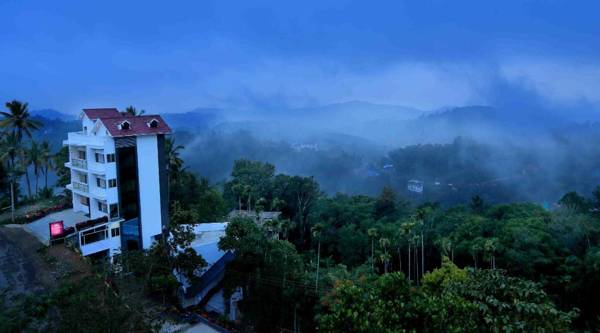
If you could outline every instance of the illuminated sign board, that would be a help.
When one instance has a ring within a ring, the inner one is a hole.
[[[63,221],[57,221],[49,223],[50,235],[51,237],[55,237],[60,236],[63,234],[64,230],[64,226]]]

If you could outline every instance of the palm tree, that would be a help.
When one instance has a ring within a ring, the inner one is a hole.
[[[320,257],[321,237],[321,233],[323,228],[323,224],[317,223],[312,228],[312,234],[313,238],[317,239],[318,243],[317,255],[316,274],[315,290],[318,291],[319,270],[320,266]]]
[[[408,258],[408,278],[410,282],[411,280],[411,260],[412,262],[411,255],[411,243],[413,239],[412,238],[412,231],[416,223],[412,222],[405,222],[401,224],[403,234],[406,238],[407,240],[408,252],[407,260]]]
[[[51,152],[49,144],[47,140],[44,140],[41,145],[40,160],[42,173],[44,174],[45,188],[48,188],[48,175],[49,171],[53,168],[53,156]]]
[[[40,146],[34,141],[32,141],[30,149],[28,151],[28,157],[27,162],[33,166],[33,168],[35,179],[35,193],[37,196],[38,190],[38,185],[39,175],[41,168],[42,163],[41,156],[42,152]]]
[[[371,239],[371,261],[372,271],[374,268],[374,240],[378,233],[376,228],[369,228],[367,231],[368,237],[372,238]]]
[[[125,112],[133,116],[140,116],[144,114],[145,114],[145,110],[143,110],[143,109],[139,111],[133,106],[128,106],[127,108],[126,106]]]
[[[6,161],[9,167],[14,167],[16,164],[16,159],[20,154],[21,147],[20,144],[16,138],[16,134],[10,133],[3,136],[2,141],[2,149],[0,158],[4,161]]]
[[[30,164],[29,161],[30,161],[29,154],[29,150],[22,148],[20,149],[19,150],[19,161],[23,169],[26,181],[26,183],[28,191],[28,198],[32,196],[30,179],[29,177],[28,168]]]
[[[19,156],[21,147],[16,138],[16,135],[12,133],[7,134],[3,132],[0,144],[0,162],[6,163],[6,168],[5,170],[9,180],[11,200],[11,219],[14,224],[15,218],[15,207],[16,203],[15,186],[17,180],[22,174],[22,168],[17,162],[17,157]]]
[[[15,100],[11,102],[7,102],[6,106],[10,112],[0,112],[5,118],[0,121],[0,127],[6,129],[16,135],[16,140],[20,143],[23,137],[23,132],[30,138],[32,135],[32,131],[36,130],[42,127],[44,125],[39,121],[31,118],[28,109],[28,104]]]
[[[497,249],[497,239],[495,238],[491,238],[484,241],[484,249],[490,261],[490,268],[492,269],[496,269],[496,266],[495,253]]]
[[[176,144],[175,140],[171,138],[166,138],[165,143],[165,154],[167,162],[167,171],[170,178],[176,179],[178,174],[183,170],[183,166],[184,162],[180,157],[180,151],[185,148],[181,145]]]
[[[24,132],[30,139],[32,136],[32,131],[36,130],[42,127],[43,125],[40,121],[32,119],[28,110],[28,104],[15,100],[6,103],[6,106],[10,112],[0,112],[4,117],[4,119],[0,120],[0,127],[5,129],[14,136],[17,144],[21,144]],[[21,154],[17,154],[21,159],[22,165],[24,168],[28,189],[29,196],[31,196],[31,188],[27,169],[26,156],[23,151]],[[14,166],[14,159],[13,161],[13,168]]]
[[[381,247],[382,247],[384,251],[383,253],[380,257],[381,260],[384,265],[384,273],[388,273],[388,265],[390,257],[390,256],[387,251],[387,247],[389,246],[390,242],[391,241],[387,238],[383,237],[384,238],[380,238],[379,243]]]

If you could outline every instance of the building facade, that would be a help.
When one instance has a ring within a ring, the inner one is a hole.
[[[155,240],[161,237],[168,224],[168,198],[166,162],[164,148],[165,135],[170,134],[171,130],[159,115],[149,115],[135,116],[120,112],[114,108],[84,109],[80,116],[82,126],[81,131],[68,133],[68,139],[63,142],[69,149],[69,160],[66,164],[71,173],[71,182],[66,188],[72,191],[73,210],[83,212],[90,220],[77,226],[79,244],[83,255],[106,255],[110,257],[128,249],[149,249]]]

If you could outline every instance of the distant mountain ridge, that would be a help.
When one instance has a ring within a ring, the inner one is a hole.
[[[66,114],[61,112],[54,109],[41,109],[37,110],[34,110],[30,111],[31,116],[36,117],[40,117],[45,118],[50,120],[54,120],[69,121],[76,120],[76,116],[74,115]]]

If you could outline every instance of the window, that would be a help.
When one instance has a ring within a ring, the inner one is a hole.
[[[77,175],[80,183],[87,184],[88,184],[88,179],[86,174],[84,174],[78,173]]]
[[[98,208],[98,210],[104,213],[107,213],[108,211],[106,203],[104,203],[99,201],[97,202]]]
[[[115,154],[107,154],[106,157],[107,162],[110,163],[115,162]]]
[[[80,234],[80,244],[83,245],[103,240],[107,238],[108,236],[108,231],[106,225],[105,225],[84,231]]]
[[[148,127],[153,128],[157,128],[158,126],[158,121],[156,119],[152,119],[151,121],[147,123]]]
[[[83,130],[84,134],[87,134],[87,127],[85,126],[84,125]]]
[[[117,186],[116,179],[109,179],[108,182],[108,186],[111,188],[113,188]]]
[[[111,231],[111,237],[116,237],[120,236],[120,228],[118,227],[114,228],[112,228]]]
[[[120,126],[120,129],[123,130],[129,130],[130,128],[131,127],[129,122],[127,121],[123,121]]]
[[[102,188],[106,188],[106,180],[102,178],[98,177],[96,179],[96,183],[97,187]]]
[[[96,152],[95,155],[95,161],[98,163],[105,163],[105,159],[103,154],[99,152]]]
[[[81,196],[83,197],[80,197],[80,202],[82,205],[89,206],[89,198],[85,197]]]
[[[114,203],[116,204],[110,204],[109,209],[109,214],[110,218],[115,218],[119,217],[118,208],[118,204]]]
[[[78,150],[77,153],[79,155],[77,155],[79,159],[85,160],[86,158],[86,152],[82,150]]]

